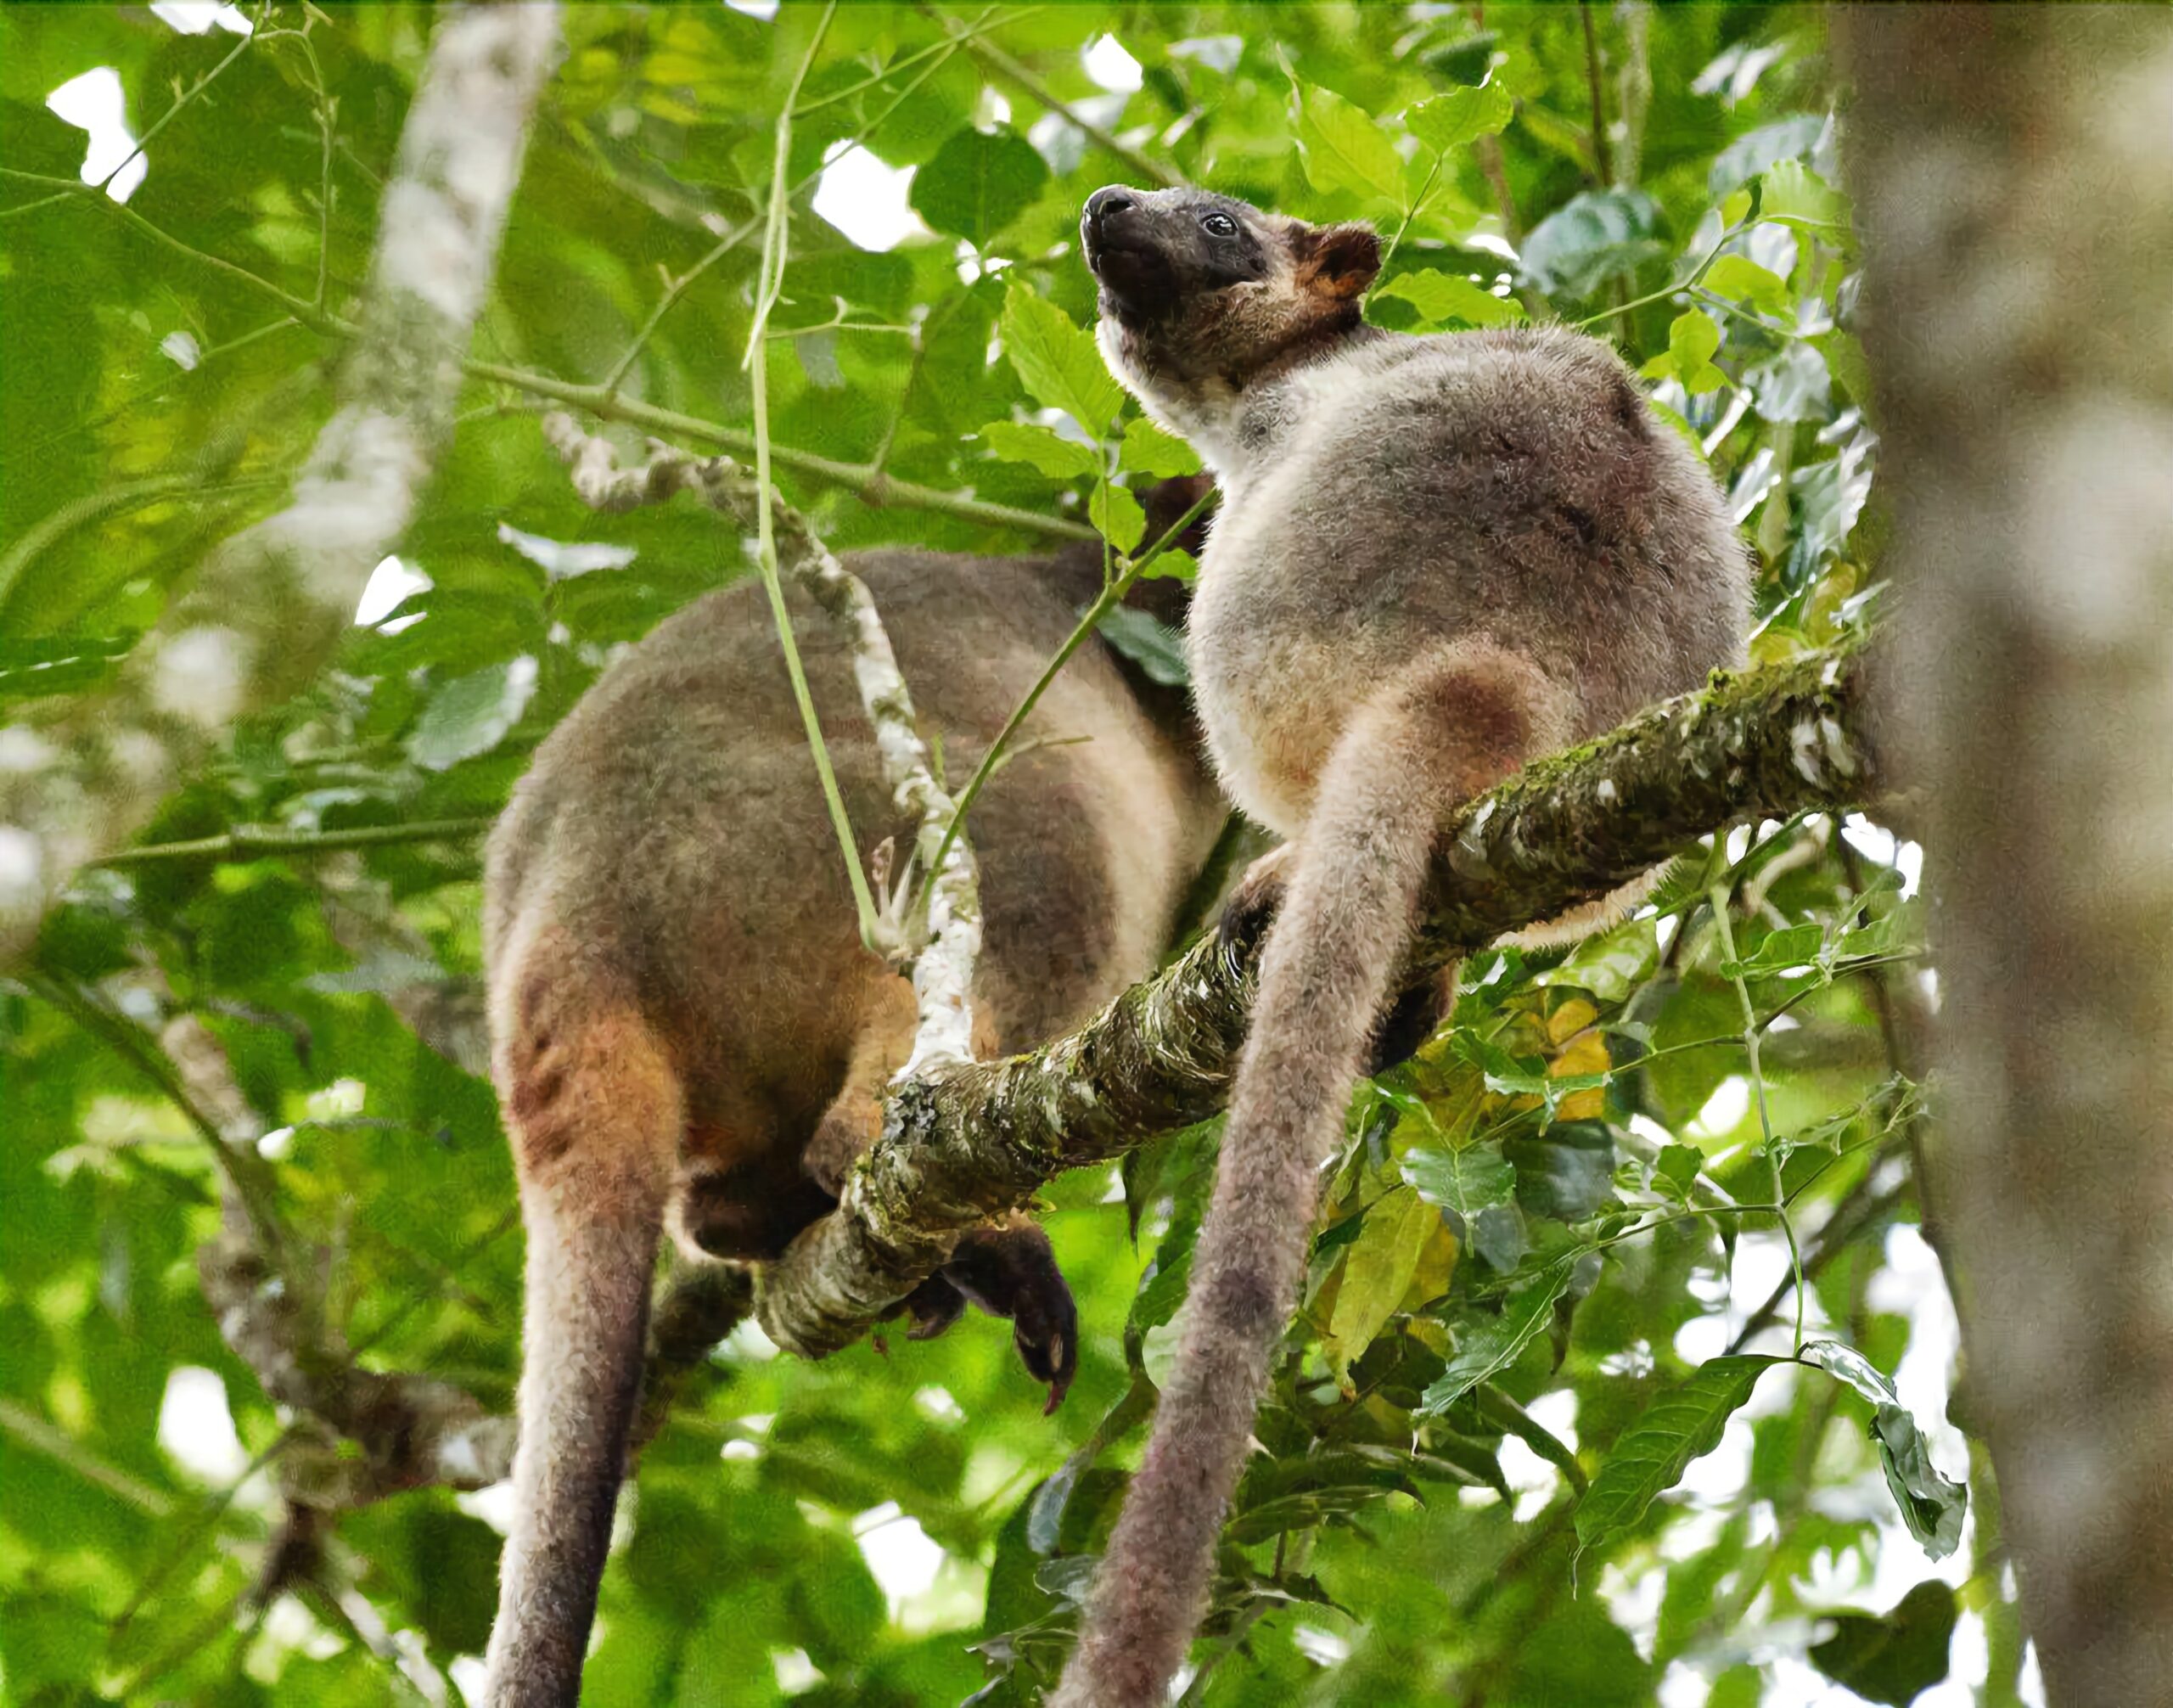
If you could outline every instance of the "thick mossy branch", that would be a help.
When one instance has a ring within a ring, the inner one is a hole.
[[[924,1076],[900,1087],[889,1106],[885,1134],[849,1178],[838,1211],[808,1229],[757,1286],[759,1320],[773,1340],[803,1357],[821,1357],[850,1344],[942,1262],[963,1230],[1023,1205],[1055,1172],[1104,1160],[1221,1110],[1227,1096],[1253,990],[1253,952],[1229,952],[1210,936],[1154,980],[1127,991],[1088,1026],[1031,1054]],[[1860,803],[1881,787],[1856,650],[1848,647],[1755,671],[1717,675],[1704,690],[1662,705],[1603,739],[1528,767],[1445,825],[1442,862],[1408,975],[1433,972],[1506,933],[1595,900],[1734,821]]]

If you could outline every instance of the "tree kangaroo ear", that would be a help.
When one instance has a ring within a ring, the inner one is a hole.
[[[1350,300],[1362,295],[1378,274],[1381,263],[1379,239],[1373,228],[1362,223],[1345,223],[1326,228],[1305,228],[1293,244],[1299,255],[1298,283],[1302,287],[1334,300]]]

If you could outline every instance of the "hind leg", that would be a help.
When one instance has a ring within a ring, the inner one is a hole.
[[[1013,1323],[1014,1344],[1029,1373],[1049,1388],[1045,1413],[1059,1407],[1076,1372],[1078,1341],[1076,1308],[1044,1229],[1020,1211],[999,1224],[969,1231],[959,1241],[950,1261],[934,1279],[947,1285],[959,1300]],[[916,1321],[915,1338],[927,1338]]]
[[[1022,1213],[963,1235],[949,1261],[904,1301],[913,1339],[930,1339],[948,1330],[970,1303],[987,1313],[1013,1321],[1014,1343],[1029,1373],[1050,1387],[1049,1410],[1059,1404],[1076,1370],[1076,1310],[1044,1230]],[[882,1132],[882,1093],[911,1053],[917,1019],[911,986],[894,977],[878,991],[853,1049],[845,1085],[827,1110],[803,1157],[807,1176],[834,1203],[851,1166]],[[999,1033],[991,1016],[977,1010],[975,1048],[985,1054]]]

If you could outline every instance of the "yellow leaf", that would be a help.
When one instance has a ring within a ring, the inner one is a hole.
[[[1416,1312],[1448,1292],[1460,1257],[1461,1245],[1445,1219],[1440,1219],[1419,1254],[1410,1284],[1397,1307],[1401,1312]]]
[[[1337,1383],[1347,1396],[1354,1392],[1349,1376],[1350,1367],[1365,1351],[1402,1301],[1435,1230],[1441,1225],[1440,1211],[1407,1186],[1400,1186],[1373,1205],[1344,1261],[1322,1346]]]
[[[1598,1032],[1581,1030],[1581,1035],[1574,1037],[1548,1065],[1550,1078],[1609,1072],[1612,1064],[1605,1037]],[[1592,1087],[1568,1093],[1559,1100],[1556,1118],[1562,1120],[1600,1119],[1604,1114],[1604,1089]],[[1591,1004],[1580,1001],[1569,1003],[1549,1021],[1551,1031],[1563,1014],[1573,1009],[1586,1010],[1589,1019],[1597,1017]]]

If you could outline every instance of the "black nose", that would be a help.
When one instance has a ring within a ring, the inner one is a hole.
[[[1096,191],[1087,199],[1085,211],[1089,222],[1098,226],[1109,218],[1134,207],[1137,204],[1136,198],[1131,191],[1121,186],[1108,186]]]

